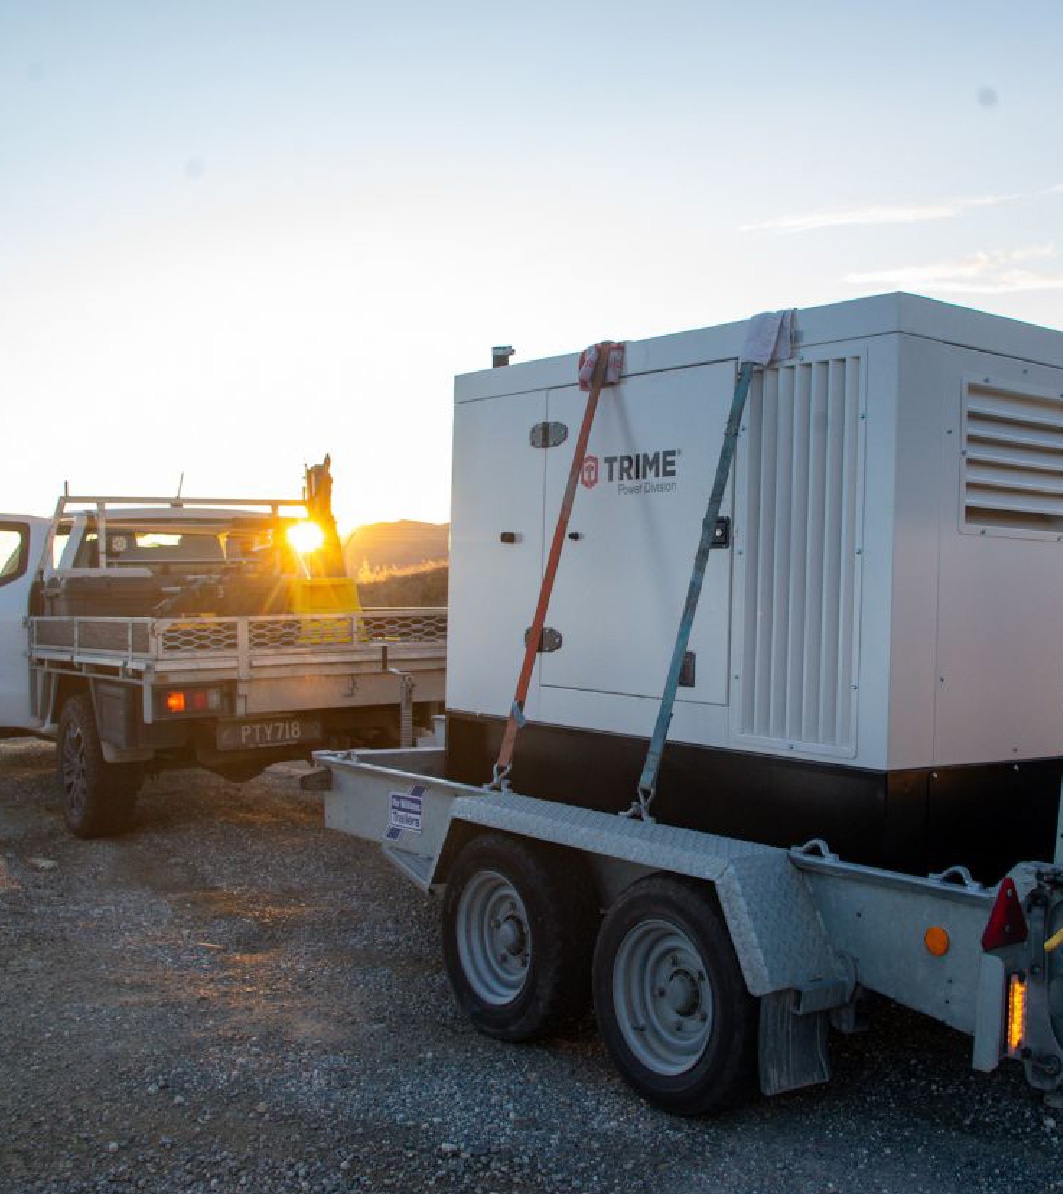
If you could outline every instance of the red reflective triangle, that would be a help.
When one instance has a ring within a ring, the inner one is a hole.
[[[1001,884],[982,938],[982,946],[984,951],[991,951],[1026,941],[1028,934],[1027,924],[1014,882],[1010,877],[1006,877]]]

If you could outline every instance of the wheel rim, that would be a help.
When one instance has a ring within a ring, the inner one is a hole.
[[[525,906],[516,888],[502,875],[493,871],[481,871],[474,874],[465,886],[459,900],[455,920],[456,940],[463,972],[473,992],[485,1005],[502,1006],[517,998],[527,979],[531,957],[532,939]]]
[[[86,799],[86,776],[84,740],[80,729],[74,726],[69,726],[64,736],[62,751],[62,778],[67,807],[72,815],[76,818],[80,816],[84,810]]]
[[[613,1004],[619,1029],[632,1053],[646,1067],[659,1075],[679,1075],[695,1066],[706,1049],[714,1024],[714,1005],[712,989],[701,954],[690,937],[674,924],[655,918],[641,922],[628,931],[616,953],[613,969]]]

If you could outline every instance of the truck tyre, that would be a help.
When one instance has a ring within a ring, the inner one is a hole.
[[[80,693],[65,701],[60,719],[57,758],[58,777],[62,793],[64,819],[71,832],[80,838],[92,838],[121,832],[131,825],[136,795],[144,777],[141,764],[108,764],[103,757],[97,730],[94,708],[89,693]]]
[[[644,1099],[674,1114],[698,1115],[735,1103],[751,1090],[756,1061],[757,1007],[747,991],[730,937],[712,894],[703,884],[673,876],[652,876],[629,887],[606,914],[594,953],[593,984],[595,1009],[603,1039],[621,1075]]]
[[[533,1040],[576,1025],[590,1009],[590,966],[598,920],[597,902],[589,877],[570,865],[562,869],[561,857],[546,848],[491,832],[474,839],[459,855],[448,878],[443,906],[443,942],[445,966],[459,1004],[478,1031],[497,1039],[514,1042]]]

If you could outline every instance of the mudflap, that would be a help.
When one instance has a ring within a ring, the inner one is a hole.
[[[800,1012],[797,991],[785,990],[763,996],[760,1000],[759,1036],[758,1047],[760,1089],[768,1096],[827,1082],[831,1076],[828,1041],[829,1011]]]

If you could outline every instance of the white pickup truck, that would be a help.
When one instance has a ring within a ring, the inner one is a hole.
[[[307,516],[307,501],[222,499],[78,497],[64,492],[52,518],[0,514],[0,739],[28,735],[55,739],[65,821],[73,833],[86,838],[120,831],[129,825],[144,774],[174,767],[201,766],[234,781],[248,780],[274,761],[304,758],[320,746],[410,744],[443,705],[447,611],[439,609],[360,609],[354,584],[336,572],[326,535]]]

